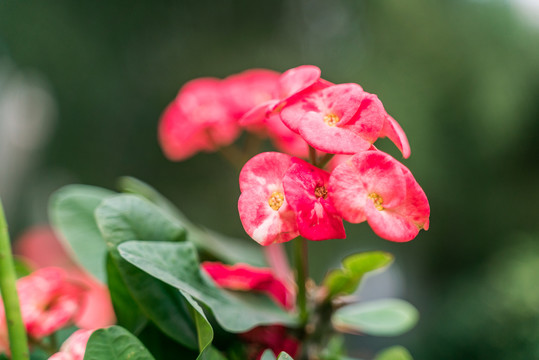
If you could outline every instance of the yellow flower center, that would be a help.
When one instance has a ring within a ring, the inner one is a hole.
[[[340,118],[336,115],[332,113],[331,113],[324,116],[323,121],[329,126],[335,126],[340,120]]]
[[[368,196],[368,198],[372,200],[376,209],[380,211],[384,210],[384,207],[382,206],[383,202],[383,199],[379,194],[375,193],[370,193]]]
[[[327,191],[325,187],[325,186],[321,185],[323,186],[317,186],[315,189],[315,194],[316,198],[322,198],[326,199],[328,195],[327,196]]]
[[[283,204],[284,202],[284,196],[283,192],[275,191],[270,196],[268,200],[269,205],[273,210],[278,211]]]

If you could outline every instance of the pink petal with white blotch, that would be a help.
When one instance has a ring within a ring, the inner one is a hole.
[[[318,168],[300,159],[294,158],[290,167],[287,171],[283,179],[285,194],[289,204],[296,214],[299,231],[304,238],[317,241],[321,240],[346,238],[342,218],[335,208],[327,190],[330,175],[325,171]]]
[[[388,240],[400,242],[408,241],[414,238],[421,228],[427,229],[430,210],[426,196],[407,168],[389,155],[377,150],[371,150],[354,155],[351,159],[340,165],[333,171],[330,181],[330,190],[336,207],[347,221],[357,223],[367,220],[374,232],[381,237]]]
[[[391,116],[387,115],[384,125],[380,134],[380,137],[388,137],[397,147],[401,152],[404,158],[408,158],[411,153],[410,146],[406,135],[401,127],[395,119]]]
[[[266,245],[288,241],[298,236],[295,214],[288,204],[283,189],[282,179],[291,162],[291,157],[285,154],[272,152],[260,153],[248,161],[241,170],[239,181],[241,193],[238,203],[240,219],[245,230],[253,239],[262,245]]]

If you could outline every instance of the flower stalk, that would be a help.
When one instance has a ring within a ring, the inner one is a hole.
[[[309,315],[307,307],[307,302],[306,283],[308,275],[308,253],[307,240],[301,236],[294,239],[294,265],[296,270],[297,284],[298,288],[297,297],[297,305],[299,312],[300,325],[305,326],[308,321]]]
[[[17,290],[16,285],[16,277],[8,229],[1,200],[0,201],[0,288],[4,304],[8,330],[12,360],[25,360],[29,359],[29,350],[25,328],[22,319]]]

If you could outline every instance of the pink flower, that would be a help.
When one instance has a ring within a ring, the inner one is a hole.
[[[340,165],[332,172],[329,183],[329,188],[336,208],[342,215],[344,219],[353,223],[357,223],[367,220],[374,232],[381,237],[388,240],[400,242],[412,240],[418,233],[420,229],[428,230],[430,209],[426,196],[408,169],[389,155],[377,150],[369,150],[355,155]]]
[[[234,141],[239,135],[240,130],[236,119],[233,115],[233,111],[224,95],[221,80],[213,78],[199,78],[186,83],[182,88],[176,98],[167,108],[161,118],[159,128],[159,139],[164,152],[169,159],[178,161],[183,160],[200,151],[215,151],[218,147],[228,145]]]
[[[62,328],[71,324],[78,313],[81,306],[81,300],[84,290],[81,286],[75,284],[68,281],[66,272],[59,268],[49,267],[40,269],[29,275],[19,279],[17,282],[17,290],[19,297],[23,322],[29,336],[39,339],[49,335]],[[1,304],[0,313],[0,325],[4,330],[6,326],[3,304]],[[4,333],[3,329],[0,333]]]
[[[215,282],[221,287],[232,290],[245,291],[251,290],[264,293],[268,295],[277,303],[289,310],[294,307],[295,297],[294,293],[280,280],[276,277],[270,269],[266,268],[258,268],[245,264],[238,264],[231,266],[216,262],[203,262],[202,267]]]
[[[300,235],[309,240],[317,240],[338,239],[346,237],[344,228],[342,218],[335,208],[331,199],[328,188],[330,174],[298,158],[293,158],[291,165],[285,174],[283,181],[286,198],[290,206],[296,214]]]
[[[268,295],[279,304],[289,310],[293,308],[295,300],[295,295],[292,291],[288,290],[285,284],[275,276],[271,270],[266,268],[258,268],[243,264],[238,264],[230,266],[214,262],[205,262],[201,265],[205,271],[216,283],[220,287],[231,290],[263,292]],[[288,329],[280,325],[273,325],[269,326],[260,326],[238,336],[247,344],[247,359],[260,359],[263,352],[269,348],[277,355],[282,351],[287,352],[290,356],[295,356],[299,348],[299,341],[288,333]]]
[[[273,97],[265,102],[259,104],[244,115],[240,122],[244,126],[263,122],[266,115],[281,108],[284,104],[305,91],[310,90],[320,82],[321,71],[318,67],[310,65],[304,65],[290,69],[283,73],[278,80],[277,88],[273,95]]]
[[[285,106],[280,113],[281,119],[290,129],[299,134],[313,147],[324,152],[336,154],[352,154],[369,149],[372,144],[380,137],[387,137],[393,141],[406,159],[410,154],[410,149],[407,138],[399,124],[392,117],[388,115],[379,99],[375,95],[365,92],[358,84],[341,84],[331,86],[306,94],[300,99]]]
[[[358,84],[341,84],[332,86],[310,94],[306,96],[299,101],[284,108],[281,112],[281,120],[291,129],[297,132],[313,147],[324,152],[338,154],[351,154],[367,150],[378,137],[383,127],[386,116],[385,110],[376,96],[366,93]]]
[[[14,252],[20,255],[33,266],[37,268],[56,266],[66,270],[66,275],[69,282],[80,284],[87,290],[81,295],[83,297],[81,306],[74,320],[76,327],[88,329],[105,327],[112,325],[116,322],[115,316],[108,288],[86,272],[72,260],[50,227],[46,226],[40,226],[32,228],[24,233],[15,243],[14,248]]]
[[[62,345],[59,352],[52,355],[48,360],[83,360],[86,348],[87,343],[90,337],[94,330],[87,330],[79,329],[72,334]]]
[[[285,196],[282,180],[285,173],[291,164],[291,157],[282,153],[266,152],[257,155],[248,161],[241,170],[239,181],[241,193],[238,204],[238,208],[242,224],[247,233],[256,241],[262,245],[289,241],[299,235],[295,214],[289,205]]]
[[[280,73],[271,70],[261,69],[251,69],[228,77],[222,81],[222,91],[228,105],[234,118],[239,119],[253,108],[259,105],[272,100],[278,95]]]
[[[240,119],[240,124],[251,129],[255,127],[269,136],[276,148],[294,156],[305,157],[308,155],[308,147],[302,137],[292,131],[286,126],[282,122],[279,115],[280,109],[287,104],[297,101],[304,95],[309,93],[331,85],[330,83],[320,78],[321,71],[318,67],[310,65],[303,65],[286,71],[279,78],[277,89],[272,99],[258,105],[253,108]]]

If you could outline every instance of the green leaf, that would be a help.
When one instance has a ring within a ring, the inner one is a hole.
[[[105,199],[113,195],[112,191],[96,187],[83,185],[70,185],[60,189],[53,194],[49,203],[49,216],[53,226],[61,236],[63,240],[67,241],[74,253],[76,260],[89,272],[102,282],[106,282],[105,264],[106,246],[95,221],[94,212],[98,205]]]
[[[124,176],[118,179],[118,186],[120,190],[125,193],[135,194],[143,197],[167,212],[178,220],[183,224],[189,223],[186,217],[167,199],[152,187],[144,182],[133,177]]]
[[[328,298],[330,299],[338,295],[346,295],[351,294],[356,290],[365,274],[377,270],[385,268],[391,264],[393,260],[393,256],[389,253],[378,251],[366,252],[352,255],[344,259],[342,263],[342,269],[337,269],[330,272],[324,280],[323,285],[329,290]]]
[[[413,360],[413,359],[411,355],[406,348],[405,348],[401,346],[395,346],[385,349],[376,355],[375,360]]]
[[[332,315],[332,323],[336,329],[343,332],[365,334],[379,336],[395,336],[403,334],[412,328],[418,321],[419,314],[416,308],[408,302],[398,299],[384,299],[374,301],[352,304],[339,309]]]
[[[180,241],[185,239],[185,230],[181,223],[152,203],[138,196],[122,194],[106,199],[95,211],[95,215],[100,232],[107,241],[107,246],[111,249],[115,249],[115,247],[125,241],[131,240],[150,239],[158,241]]]
[[[118,324],[135,334],[138,335],[146,325],[148,321],[148,319],[142,311],[131,295],[110,253],[107,255],[107,271],[108,285],[115,314],[116,314]]]
[[[105,200],[96,210],[96,219],[103,236],[107,242],[114,263],[129,293],[144,314],[154,322],[157,327],[171,338],[191,349],[196,349],[198,344],[196,328],[190,313],[190,306],[182,295],[174,288],[152,277],[130,264],[120,257],[116,248],[120,244],[127,240],[140,239],[153,239],[169,241],[184,240],[184,230],[178,222],[153,204],[140,197],[132,195],[119,195]]]
[[[261,247],[252,240],[244,240],[227,237],[205,228],[201,228],[190,222],[181,211],[162,195],[149,185],[137,179],[130,177],[122,177],[119,181],[119,187],[121,191],[140,195],[156,205],[176,219],[184,226],[187,231],[187,239],[195,244],[197,248],[224,262],[234,264],[240,262],[247,263],[254,266],[267,266]]]
[[[197,332],[198,343],[200,354],[198,358],[201,359],[212,358],[208,356],[212,351],[209,347],[213,339],[214,334],[211,325],[207,319],[205,314],[203,310],[200,306],[189,294],[185,292],[180,290],[180,292],[188,302],[190,306],[191,314],[194,319]]]
[[[198,357],[197,356],[197,360],[227,360],[216,348],[212,346],[208,346],[204,352]]]
[[[290,355],[283,351],[278,355],[277,360],[294,360]]]
[[[139,340],[133,335],[122,327],[116,326],[111,327],[94,331],[90,337],[87,344],[85,353],[84,360],[154,360],[154,358]]]
[[[118,248],[122,257],[149,274],[187,293],[210,308],[217,321],[225,330],[235,333],[245,332],[256,326],[274,324],[297,325],[296,318],[279,307],[270,299],[264,296],[250,293],[232,292],[220,289],[200,270],[200,266],[195,247],[190,243],[145,242],[141,241],[133,241],[122,244]]]
[[[266,349],[263,353],[260,360],[276,360],[276,358],[273,351],[270,349]]]
[[[245,263],[258,267],[266,267],[267,263],[264,256],[262,246],[258,245],[254,240],[246,239],[238,239],[225,236],[205,228],[190,232],[188,238],[200,249],[208,253],[214,257],[222,261],[230,264]]]

